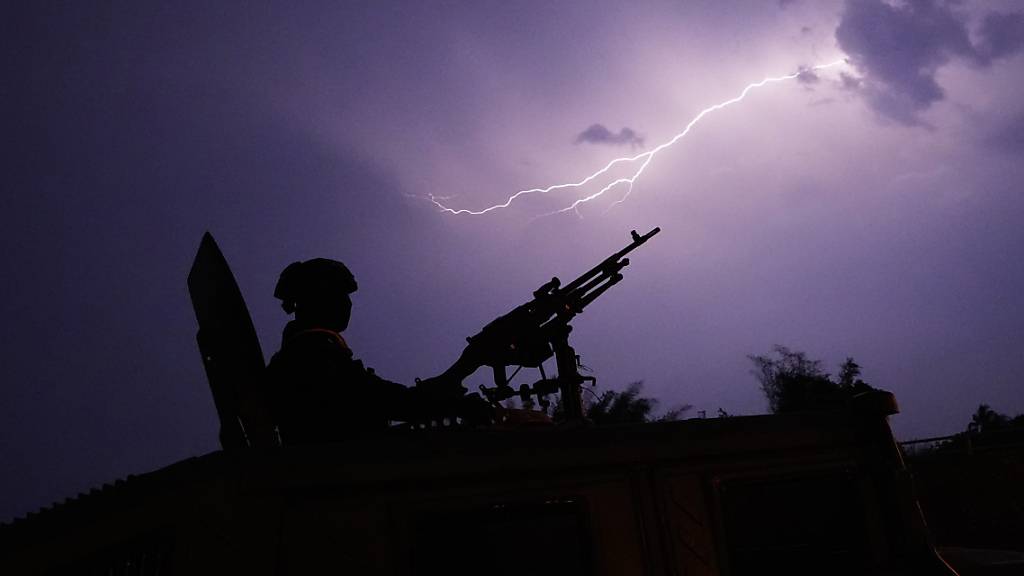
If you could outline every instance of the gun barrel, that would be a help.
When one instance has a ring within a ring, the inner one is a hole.
[[[631,231],[632,242],[621,250],[613,254],[587,272],[563,287],[560,292],[567,295],[592,279],[599,274],[608,275],[612,275],[618,272],[625,264],[619,266],[619,261],[627,254],[641,245],[655,235],[660,232],[660,227],[656,227],[644,235],[639,235],[635,230]]]
[[[577,305],[577,309],[580,311],[614,285],[624,278],[621,274],[616,273],[606,282],[582,297]]]
[[[574,314],[581,312],[584,306],[583,301],[589,302],[593,300],[587,298],[597,287],[601,286],[610,279],[617,276],[621,277],[620,270],[629,264],[629,260],[625,258],[604,269],[600,275],[594,277],[567,296],[567,300],[573,303]]]

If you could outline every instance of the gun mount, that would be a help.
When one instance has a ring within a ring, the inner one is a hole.
[[[571,320],[605,292],[624,278],[620,271],[630,263],[625,256],[646,242],[661,230],[657,227],[642,236],[633,230],[630,244],[606,258],[576,279],[563,286],[557,276],[534,291],[532,299],[490,322],[478,333],[466,339],[469,344],[458,361],[441,376],[448,381],[460,383],[480,367],[487,366],[493,370],[494,388],[480,387],[486,398],[494,404],[513,396],[525,399],[535,395],[542,406],[549,405],[546,396],[556,391],[560,392],[566,420],[583,418],[582,383],[596,381],[595,377],[581,375],[579,357],[567,339],[572,331]],[[514,390],[510,385],[507,371],[510,366],[538,368],[542,377],[532,385],[523,385]],[[556,360],[557,376],[548,379],[542,364],[553,356]]]

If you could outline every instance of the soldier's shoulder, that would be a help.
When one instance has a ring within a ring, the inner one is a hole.
[[[316,352],[325,352],[344,355],[351,358],[352,352],[341,335],[332,331],[321,329],[307,329],[295,333],[289,337],[282,347],[282,352],[287,353]]]

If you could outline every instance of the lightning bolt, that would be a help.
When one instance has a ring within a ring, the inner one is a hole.
[[[632,156],[626,156],[613,159],[600,169],[575,182],[557,184],[546,187],[520,190],[508,197],[504,202],[479,210],[457,209],[447,206],[440,201],[445,199],[434,195],[428,195],[431,202],[443,212],[454,214],[481,215],[508,207],[520,197],[533,194],[546,194],[560,190],[581,188],[593,182],[606,174],[617,165],[634,165],[635,169],[630,175],[618,178],[608,183],[598,191],[577,199],[566,207],[538,216],[543,217],[573,211],[579,215],[578,207],[603,195],[618,186],[625,185],[626,190],[622,197],[615,201],[608,209],[625,201],[633,191],[634,185],[658,153],[672,146],[688,135],[692,128],[709,114],[737,103],[745,99],[750,92],[767,85],[796,79],[801,75],[845,64],[847,59],[840,59],[836,61],[801,69],[794,73],[782,76],[768,77],[748,85],[735,97],[713,105],[702,110],[678,133],[667,141],[648,151]]]

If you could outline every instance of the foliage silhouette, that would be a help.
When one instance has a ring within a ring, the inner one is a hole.
[[[747,357],[754,363],[753,375],[757,378],[768,401],[770,412],[779,413],[838,408],[844,406],[853,395],[872,389],[860,378],[861,368],[850,356],[840,366],[838,379],[834,381],[830,375],[822,370],[821,360],[810,360],[804,352],[791,350],[785,346],[777,345],[773,349],[774,355],[752,355]]]
[[[657,399],[641,396],[643,381],[637,381],[628,385],[626,389],[622,391],[606,390],[586,406],[586,415],[593,422],[598,425],[630,423],[640,423],[656,421],[671,421],[678,420],[684,413],[693,407],[689,405],[676,406],[660,416],[654,418],[653,413],[658,403]]]
[[[1012,421],[1009,417],[994,410],[988,405],[983,403],[979,405],[976,411],[972,416],[971,421],[968,426],[968,431],[980,433],[990,432],[1007,428]],[[1018,415],[1017,419],[1021,418]]]
[[[654,413],[659,403],[658,399],[642,396],[643,381],[634,381],[623,391],[606,390],[585,400],[585,416],[596,425],[629,424],[680,420],[686,412],[692,409],[692,405],[686,404],[676,406],[657,416]],[[562,419],[562,406],[560,397],[545,410],[555,421]],[[523,408],[532,409],[536,406],[530,401],[523,404]]]

